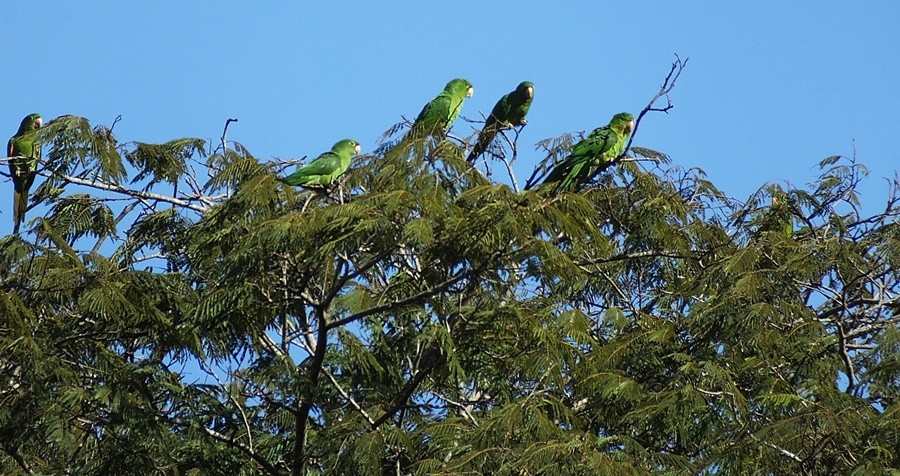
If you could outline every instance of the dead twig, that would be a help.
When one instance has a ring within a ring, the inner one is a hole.
[[[631,146],[638,129],[643,118],[648,112],[662,112],[667,114],[674,106],[668,94],[675,88],[678,79],[686,66],[690,58],[681,59],[677,53],[675,55],[676,59],[672,64],[669,72],[665,78],[657,94],[652,98],[644,109],[639,113],[635,122],[635,126],[628,143],[623,152],[623,156]],[[656,102],[665,96],[666,104],[664,107],[655,107]]]

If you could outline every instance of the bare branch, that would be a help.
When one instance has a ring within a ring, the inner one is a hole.
[[[761,440],[757,437],[751,433],[748,434],[756,441],[768,447],[777,451],[783,455],[795,461],[795,462],[802,463],[802,459],[795,454],[776,445],[766,441]]]
[[[227,118],[221,137],[222,154],[225,155],[227,151],[227,132],[229,125],[233,122],[238,122],[238,118]]]
[[[9,448],[7,445],[3,445],[3,449],[19,466],[24,471],[28,474],[35,474],[34,472],[25,460],[18,451],[13,448]]]
[[[627,152],[631,145],[643,118],[648,112],[661,112],[666,113],[674,107],[668,95],[675,87],[678,79],[689,61],[689,58],[682,59],[675,53],[676,60],[672,64],[669,72],[665,78],[657,94],[652,98],[644,109],[639,113],[635,122],[635,126],[628,143],[623,151],[623,155]],[[657,100],[664,97],[666,100],[666,106],[662,107],[655,107]]]
[[[108,130],[109,134],[113,134],[112,133],[117,123],[121,120],[122,120],[122,116],[120,113],[114,120]]]
[[[474,426],[478,426],[480,424],[471,412],[471,406],[460,402],[455,401],[445,396],[435,392],[435,396],[461,411],[466,418],[471,421]]]
[[[326,369],[323,369],[323,374],[327,377],[334,387],[341,395],[345,399],[349,402],[352,407],[373,427],[376,426],[375,422],[369,415],[337,381],[333,374]]]
[[[56,175],[66,182],[89,187],[119,193],[136,198],[160,201],[168,203],[200,213],[204,213],[208,207],[204,207],[194,204],[189,201],[155,193],[128,189],[120,185],[104,182],[98,179],[92,180],[83,179],[63,174],[57,174],[42,172],[39,174],[47,178]],[[190,200],[200,201],[197,197]]]
[[[223,382],[212,368],[208,366],[204,359],[198,359],[198,363],[201,369],[208,375],[214,378],[220,387],[222,392],[228,396],[228,399],[240,413],[247,433],[248,444],[248,448],[252,453],[253,449],[253,444],[252,431],[247,417],[242,405],[239,404],[226,384]]]
[[[517,160],[518,154],[517,142],[521,131],[525,126],[525,125],[518,128],[512,128],[516,135],[511,139],[507,136],[505,129],[500,129],[498,132],[509,145],[512,152],[512,158],[508,159],[505,157],[498,157],[504,164],[511,181],[513,189],[517,194],[520,190],[515,175],[512,169],[512,165]]]

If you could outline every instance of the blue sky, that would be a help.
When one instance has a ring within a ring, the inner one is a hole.
[[[331,2],[317,6],[307,2],[133,2],[91,1],[87,2],[17,2],[4,6],[4,17],[22,19],[0,41],[0,51],[12,66],[0,81],[0,126],[11,136],[24,114],[39,112],[47,119],[63,114],[83,115],[95,123],[110,124],[120,113],[124,118],[114,129],[120,141],[159,142],[186,136],[217,139],[227,118],[238,117],[228,133],[262,160],[314,156],[344,137],[356,138],[371,152],[380,134],[404,115],[411,118],[453,77],[465,77],[475,85],[475,94],[463,107],[463,115],[475,118],[523,79],[535,82],[535,99],[521,140],[522,154],[517,171],[522,182],[542,157],[531,146],[539,140],[566,132],[594,129],[619,111],[639,112],[657,90],[676,54],[691,59],[671,97],[675,107],[669,114],[648,114],[634,143],[669,153],[678,166],[703,168],[715,184],[732,196],[743,199],[766,181],[787,181],[799,186],[816,177],[815,163],[828,155],[855,153],[872,171],[863,198],[874,211],[885,194],[884,177],[892,177],[900,156],[900,32],[900,2],[855,3],[849,2],[648,2],[634,3],[568,2]],[[10,230],[12,184],[0,183],[3,201],[0,233]],[[463,135],[471,129],[461,120],[453,130]]]

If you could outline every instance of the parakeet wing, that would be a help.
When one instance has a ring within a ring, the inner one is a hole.
[[[598,158],[604,153],[610,150],[616,142],[616,137],[608,127],[604,126],[596,129],[585,139],[579,142],[572,150],[571,155],[576,156],[594,157]]]
[[[413,128],[427,130],[427,132],[432,132],[431,129],[435,129],[446,124],[451,108],[451,98],[443,94],[441,94],[425,105],[417,117],[414,124]]]
[[[298,168],[292,175],[301,175],[305,176],[312,175],[327,175],[335,172],[341,168],[340,157],[333,152],[328,151],[322,154],[311,162]]]

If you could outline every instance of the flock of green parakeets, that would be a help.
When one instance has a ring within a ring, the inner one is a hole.
[[[635,125],[633,116],[628,113],[619,113],[605,126],[597,128],[573,147],[569,156],[555,165],[542,183],[552,185],[553,192],[574,191],[584,183],[592,179],[596,172],[622,154]],[[9,168],[15,191],[13,202],[14,233],[18,233],[27,208],[28,192],[34,181],[41,151],[36,135],[43,122],[39,114],[30,114],[23,119],[18,130],[8,143]],[[425,105],[406,134],[394,148],[402,151],[404,147],[428,137],[443,138],[459,115],[465,98],[471,97],[474,91],[472,84],[464,79],[458,78],[450,81],[439,95]],[[467,158],[468,163],[474,163],[492,142],[501,130],[526,125],[526,116],[534,95],[534,85],[526,81],[519,84],[516,89],[500,98],[487,118]],[[336,143],[331,150],[322,154],[282,180],[289,185],[299,186],[330,187],[349,167],[353,156],[361,151],[359,141],[344,139]]]
[[[587,137],[576,144],[567,158],[557,164],[544,180],[543,184],[553,184],[553,192],[574,191],[582,184],[590,180],[604,164],[609,164],[622,154],[635,125],[633,115],[624,112],[615,115],[608,125],[596,129]],[[411,143],[430,136],[441,137],[446,134],[459,114],[465,98],[473,96],[473,85],[465,79],[458,78],[450,81],[439,95],[424,106],[407,133],[394,148],[401,151]],[[526,125],[526,116],[534,95],[534,85],[526,81],[519,84],[516,89],[501,97],[487,118],[467,158],[468,163],[474,163],[492,142],[500,130]],[[348,169],[352,156],[360,151],[360,145],[356,140],[346,139],[336,143],[331,150],[322,154],[284,179],[290,185],[328,186]]]

